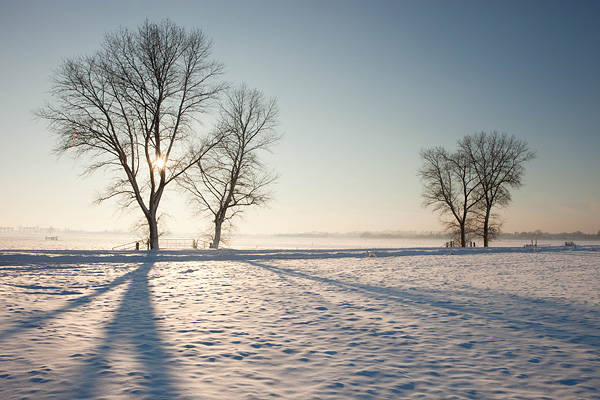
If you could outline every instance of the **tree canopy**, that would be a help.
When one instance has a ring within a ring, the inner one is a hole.
[[[247,207],[265,205],[271,198],[269,188],[277,178],[276,174],[266,168],[261,158],[261,152],[267,152],[280,140],[280,136],[276,131],[278,112],[275,99],[266,99],[263,93],[255,89],[249,89],[245,84],[228,91],[220,103],[220,115],[215,133],[220,140],[207,154],[205,158],[185,173],[180,183],[190,196],[193,204],[202,212],[207,212],[212,216],[213,228],[211,247],[218,248],[224,223],[229,223],[241,215]]]
[[[158,249],[157,213],[165,188],[204,156],[219,140],[209,142],[198,133],[196,121],[226,85],[217,80],[223,69],[222,64],[211,59],[211,43],[200,29],[188,31],[167,20],[157,23],[146,21],[136,30],[122,28],[106,35],[100,49],[93,54],[66,59],[53,74],[51,101],[37,111],[37,115],[49,122],[49,128],[57,134],[56,153],[70,153],[87,161],[86,173],[92,173],[99,169],[113,171],[113,182],[97,200],[119,198],[124,206],[137,205],[148,224],[150,247]]]
[[[467,135],[458,141],[457,151],[449,152],[441,146],[421,151],[422,165],[418,172],[423,185],[423,203],[425,207],[431,207],[439,213],[447,230],[458,235],[462,246],[466,246],[466,241],[469,236],[482,236],[485,247],[499,231],[501,223],[492,208],[506,206],[511,202],[510,189],[521,188],[525,162],[535,159],[535,152],[528,147],[527,143],[513,136],[494,131],[490,133],[482,132],[471,135]]]

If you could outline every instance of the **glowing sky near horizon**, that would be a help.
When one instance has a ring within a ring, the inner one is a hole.
[[[213,41],[213,56],[226,65],[225,80],[258,88],[278,100],[283,139],[266,160],[282,177],[274,188],[275,200],[269,208],[249,211],[244,221],[238,221],[238,233],[340,232],[370,230],[441,230],[437,215],[421,207],[421,187],[417,175],[420,149],[439,145],[453,148],[458,138],[479,131],[500,130],[526,140],[539,156],[527,165],[523,188],[513,193],[513,203],[502,213],[505,231],[582,231],[595,234],[600,228],[600,23],[600,2],[590,1],[225,1],[0,1],[0,144],[4,170],[0,177],[0,226],[37,226],[93,230],[129,229],[139,217],[137,209],[122,215],[111,202],[95,207],[93,200],[107,178],[100,173],[90,178],[79,178],[83,163],[52,156],[53,138],[45,123],[36,121],[30,112],[49,98],[49,76],[64,58],[97,51],[105,33],[122,26],[135,28],[146,18],[157,21],[167,17],[183,27],[200,27]],[[170,216],[167,224],[172,231],[191,232],[206,227],[207,219],[189,214],[178,193],[172,192],[162,207]]]

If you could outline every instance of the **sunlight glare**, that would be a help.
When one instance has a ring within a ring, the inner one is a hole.
[[[166,164],[166,159],[165,157],[161,155],[156,158],[153,163],[153,168],[158,170],[161,171],[165,168]]]

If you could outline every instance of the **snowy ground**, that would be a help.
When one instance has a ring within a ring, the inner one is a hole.
[[[36,250],[0,250],[0,399],[90,398],[206,399],[339,399],[356,398],[393,399],[600,399],[600,253],[596,246],[575,248],[546,247],[535,253],[532,248],[451,249],[375,249],[376,257],[365,257],[364,250],[259,250],[132,252]]]

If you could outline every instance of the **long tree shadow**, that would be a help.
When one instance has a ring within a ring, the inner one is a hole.
[[[443,291],[421,288],[417,291],[409,291],[350,282],[312,275],[287,268],[283,268],[247,260],[248,264],[268,270],[279,275],[299,278],[336,286],[348,290],[361,292],[371,296],[382,297],[389,300],[406,304],[423,309],[439,309],[454,313],[468,314],[504,323],[507,328],[514,331],[530,331],[571,343],[579,343],[600,349],[600,311],[589,309],[585,309],[572,305],[517,296],[490,292],[489,300],[493,302],[493,306],[488,305],[483,307],[476,302],[461,301],[454,298],[449,302],[450,295],[457,294],[451,291]],[[531,315],[525,319],[520,315],[512,315],[507,311],[506,315],[488,311],[496,309],[501,310],[509,300],[517,301],[521,304],[531,306],[529,311],[533,311],[536,315]],[[459,294],[465,296],[463,292]]]
[[[80,398],[87,398],[110,395],[158,399],[169,399],[182,398],[176,386],[173,374],[169,371],[172,360],[167,353],[156,322],[157,320],[152,303],[149,285],[149,273],[153,266],[154,262],[146,262],[126,277],[131,281],[112,320],[104,329],[104,336],[101,342],[92,353],[88,354],[79,378],[81,383],[75,395]],[[118,388],[124,393],[112,393],[108,392],[111,379],[126,380],[131,383]]]
[[[47,322],[65,313],[85,305],[89,303],[97,297],[131,280],[133,275],[136,274],[137,270],[133,270],[115,279],[111,282],[96,289],[92,293],[69,300],[67,304],[60,308],[46,312],[42,314],[28,317],[19,321],[11,328],[0,331],[0,340],[1,340],[19,333],[25,330],[37,328],[42,326]]]

